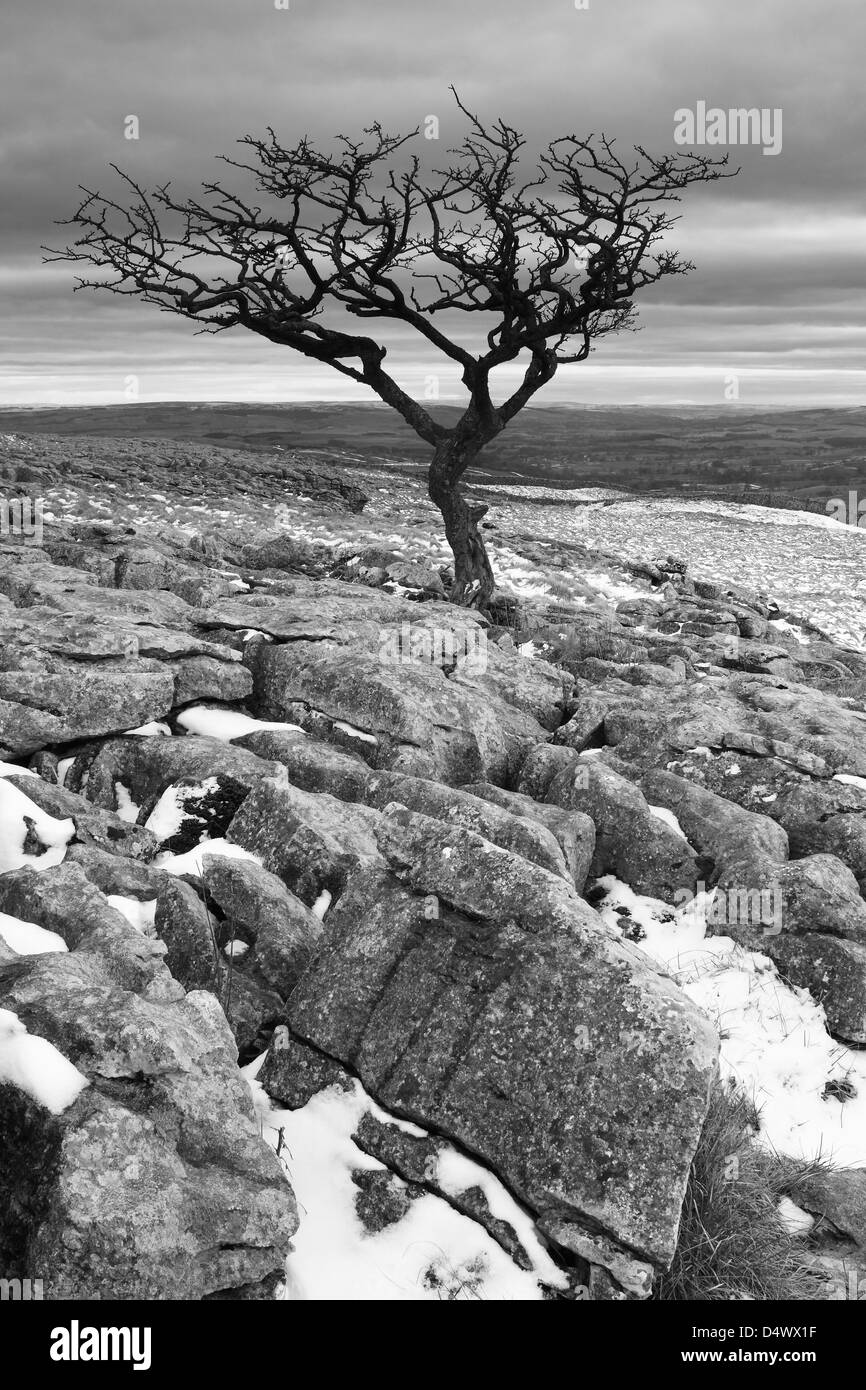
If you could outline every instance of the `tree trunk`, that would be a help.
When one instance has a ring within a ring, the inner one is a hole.
[[[458,480],[477,452],[459,451],[451,440],[437,446],[428,474],[428,494],[442,513],[446,535],[454,557],[455,580],[449,596],[452,602],[481,610],[486,607],[495,590],[495,579],[478,523],[488,510],[487,506],[468,503],[459,491]]]

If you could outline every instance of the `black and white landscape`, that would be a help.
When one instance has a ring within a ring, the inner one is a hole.
[[[775,0],[721,7],[665,0],[348,4],[80,0],[43,25],[22,7],[11,19],[3,87],[0,385],[0,1300],[822,1302],[866,1299],[866,324],[862,6]]]

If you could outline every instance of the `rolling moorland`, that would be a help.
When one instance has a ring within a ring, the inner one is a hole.
[[[479,481],[541,484],[567,488],[604,486],[642,493],[722,496],[731,500],[824,512],[827,500],[853,489],[866,494],[866,409],[755,410],[732,402],[714,411],[701,407],[670,408],[566,406],[528,408],[483,454],[484,467],[470,475]],[[248,450],[311,450],[339,452],[342,465],[423,464],[429,450],[391,409],[375,404],[312,403],[283,405],[164,403],[96,407],[0,410],[0,431],[126,437],[162,437]],[[457,407],[441,405],[430,410],[444,424],[457,417]]]

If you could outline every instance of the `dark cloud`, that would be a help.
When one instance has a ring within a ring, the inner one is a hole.
[[[657,149],[673,147],[674,111],[703,100],[713,107],[781,107],[784,145],[776,158],[749,146],[731,152],[742,170],[737,180],[694,191],[685,201],[675,240],[698,267],[692,276],[648,295],[641,334],[606,341],[584,374],[567,373],[550,395],[613,391],[671,370],[675,385],[657,390],[685,399],[682,386],[700,364],[762,371],[769,382],[796,363],[805,389],[823,397],[828,382],[808,373],[836,373],[839,391],[855,394],[865,381],[863,248],[866,244],[866,146],[862,78],[866,9],[858,0],[840,0],[829,8],[808,0],[730,0],[724,6],[685,0],[591,0],[583,11],[567,0],[291,0],[287,11],[267,0],[89,0],[86,5],[60,6],[33,0],[4,15],[4,52],[0,62],[0,233],[5,256],[0,273],[0,400],[80,392],[109,393],[136,367],[147,395],[344,393],[349,383],[240,334],[196,339],[191,328],[145,307],[70,293],[70,269],[40,266],[39,244],[59,240],[51,221],[73,209],[77,185],[106,186],[106,166],[116,161],[145,184],[171,179],[180,190],[214,175],[213,158],[243,133],[273,125],[288,142],[307,132],[321,140],[378,119],[389,129],[409,129],[430,113],[440,116],[443,145],[460,135],[460,119],[446,88],[453,81],[469,106],[488,116],[500,113],[525,130],[532,150],[564,131],[604,131]],[[395,332],[391,356],[409,385],[439,366],[412,338]],[[124,140],[124,118],[139,117],[141,139]]]

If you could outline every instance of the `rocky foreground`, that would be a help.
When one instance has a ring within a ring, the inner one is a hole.
[[[630,596],[598,605],[503,595],[489,621],[445,603],[442,571],[422,552],[300,541],[278,528],[265,532],[47,520],[40,543],[9,537],[0,546],[0,1267],[44,1282],[49,1297],[264,1298],[295,1282],[296,1297],[342,1287],[324,1245],[327,1223],[308,1195],[336,1204],[307,1171],[333,1157],[340,1125],[356,1260],[365,1240],[410,1247],[412,1223],[443,1241],[447,1260],[426,1250],[394,1297],[646,1297],[674,1254],[686,1182],[716,1080],[730,1034],[672,957],[714,937],[809,1017],[827,1043],[823,1071],[808,1081],[827,1133],[844,1130],[856,1160],[797,1194],[816,1297],[848,1297],[866,1262],[866,1070],[858,1053],[866,1038],[866,655],[780,620],[767,598],[733,584],[697,579],[673,556],[619,566]],[[365,505],[356,485],[309,471],[289,480],[280,483],[350,519]],[[676,913],[703,903],[698,937]],[[663,949],[651,950],[653,923],[673,924]]]

